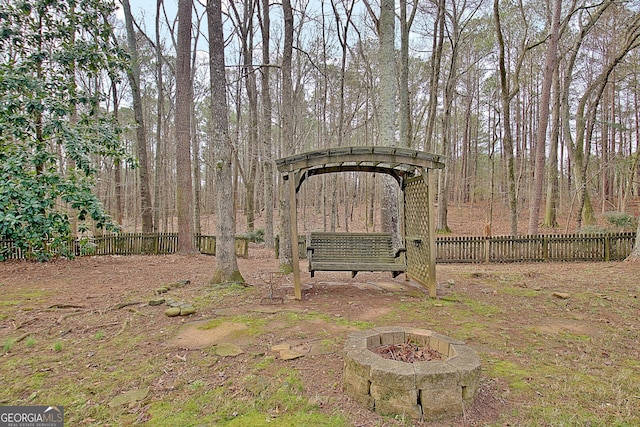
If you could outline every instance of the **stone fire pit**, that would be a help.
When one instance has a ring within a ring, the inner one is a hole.
[[[399,327],[380,327],[351,334],[344,345],[346,353],[343,380],[345,392],[352,398],[368,408],[382,415],[395,415],[399,414],[429,421],[463,414],[463,406],[472,404],[479,384],[480,372],[480,359],[476,352],[462,342],[429,330]],[[392,344],[399,345],[410,341],[420,346],[426,346],[438,351],[442,356],[442,360],[409,363],[385,358],[371,351],[382,346]]]

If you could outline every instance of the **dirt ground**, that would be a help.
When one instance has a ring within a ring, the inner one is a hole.
[[[638,318],[628,318],[606,308],[615,301],[637,311],[640,284],[637,280],[637,266],[630,263],[493,265],[438,265],[438,300],[428,300],[425,290],[401,276],[393,280],[389,274],[359,273],[353,280],[349,273],[319,272],[311,279],[302,260],[303,301],[292,300],[291,276],[269,275],[279,268],[272,252],[259,245],[251,245],[248,259],[239,259],[240,269],[249,286],[236,292],[213,287],[208,283],[215,269],[215,258],[206,256],[109,256],[59,260],[50,263],[0,262],[0,339],[6,344],[0,360],[28,378],[35,371],[59,381],[77,381],[84,400],[82,406],[67,402],[69,425],[116,425],[123,420],[112,412],[102,421],[98,408],[120,393],[145,386],[150,394],[141,402],[129,404],[127,411],[137,424],[152,419],[149,402],[173,401],[184,385],[202,381],[212,388],[247,375],[247,368],[261,355],[274,355],[278,367],[297,370],[303,381],[303,394],[328,414],[343,414],[354,426],[427,425],[422,423],[383,418],[352,401],[341,389],[342,345],[349,333],[365,325],[381,326],[402,325],[431,329],[466,341],[485,359],[495,359],[499,350],[492,340],[507,334],[514,346],[527,341],[533,327],[539,336],[552,337],[565,332],[595,338],[602,337],[602,325],[632,332],[617,343],[638,358]],[[461,418],[428,424],[438,426],[474,426],[494,424],[523,402],[511,395],[506,381],[485,370],[475,403]],[[27,380],[9,384],[0,394],[0,404],[35,402],[53,405],[57,390],[45,382],[36,390]],[[148,302],[159,297],[188,301],[197,307],[196,314],[183,317],[165,317],[166,306],[152,306]],[[249,313],[265,322],[260,332],[244,334],[233,328]],[[212,357],[210,347],[227,340],[243,348],[238,356]],[[288,343],[305,356],[287,361],[271,351],[274,345]],[[141,360],[149,360],[154,367],[141,378],[136,374],[127,375],[127,365],[133,366]],[[189,284],[171,289],[164,295],[155,295],[159,286],[187,280]],[[499,304],[499,314],[463,302],[472,300],[485,304]],[[471,318],[456,318],[455,309],[462,304],[471,307]],[[207,329],[187,327],[217,320],[224,329]],[[43,366],[34,367],[21,359],[21,351],[26,351]],[[576,304],[588,304],[590,298],[599,302],[584,314]],[[248,390],[237,389],[229,398],[246,399]],[[533,298],[545,302],[543,309],[529,302]],[[108,377],[97,380],[93,371],[99,370]],[[52,342],[56,341],[63,351],[52,352]],[[591,293],[585,302],[572,296]],[[570,351],[558,344],[554,352]],[[26,349],[26,340],[39,343]],[[10,338],[14,344],[10,351],[6,345]],[[512,291],[503,293],[501,282]]]
[[[273,420],[290,412],[285,403],[271,402],[271,383],[284,371],[293,370],[301,379],[302,387],[295,391],[327,416],[341,415],[352,426],[621,425],[640,423],[640,365],[640,340],[638,263],[503,264],[499,265],[437,265],[438,299],[432,300],[420,285],[386,273],[360,273],[353,279],[349,273],[319,272],[311,279],[302,260],[303,301],[294,301],[291,275],[278,275],[278,263],[272,251],[252,243],[248,258],[238,260],[247,287],[210,286],[209,282],[215,270],[214,256],[103,256],[39,263],[13,261],[0,263],[0,373],[3,377],[0,405],[35,404],[64,404],[67,425],[214,425],[193,421],[202,415],[221,412],[228,421],[262,398],[272,403],[268,411]],[[464,416],[434,423],[377,416],[350,399],[342,390],[343,343],[351,332],[365,328],[397,325],[425,328],[463,340],[478,352],[483,362],[482,380],[474,405],[465,409]],[[450,207],[452,231],[459,235],[477,235],[484,229],[486,205]],[[185,301],[196,307],[195,315],[166,317],[167,304],[152,306],[153,299]],[[289,360],[273,348],[282,344],[303,356]],[[494,221],[493,234],[508,234],[508,220]],[[139,390],[144,393],[120,406],[113,400]],[[203,390],[225,390],[217,402]],[[160,294],[159,287],[189,281]],[[589,379],[575,379],[576,365]],[[230,354],[217,354],[224,345],[232,345]],[[193,405],[198,407],[196,415],[189,415]],[[186,414],[176,422],[177,410]],[[201,391],[206,401],[197,400]],[[172,413],[164,404],[176,407]]]

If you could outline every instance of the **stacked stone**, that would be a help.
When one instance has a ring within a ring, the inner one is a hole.
[[[417,419],[434,420],[462,414],[464,406],[472,404],[479,384],[480,376],[480,359],[476,353],[462,342],[428,330],[398,327],[381,327],[352,334],[347,340],[344,347],[346,352],[343,381],[345,392],[355,400],[369,409],[374,410],[381,415],[402,415]],[[371,351],[379,346],[403,344],[410,341],[421,347],[430,347],[443,355],[443,360],[425,361],[409,363],[401,361],[387,359]]]

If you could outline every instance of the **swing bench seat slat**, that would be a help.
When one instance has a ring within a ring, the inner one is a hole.
[[[309,271],[312,278],[316,271],[351,271],[354,278],[359,271],[389,271],[395,277],[407,271],[406,265],[405,248],[394,249],[391,234],[387,233],[343,233],[311,232],[307,238],[307,257],[309,264]]]

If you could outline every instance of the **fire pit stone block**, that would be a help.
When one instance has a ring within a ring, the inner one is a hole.
[[[346,354],[345,359],[343,380],[345,392],[360,404],[382,415],[403,415],[418,419],[433,420],[462,415],[465,406],[473,403],[480,380],[480,359],[476,353],[462,341],[456,340],[429,330],[399,327],[379,327],[371,330],[357,332],[349,336],[344,345]],[[420,347],[427,346],[437,351],[443,356],[443,360],[424,361],[411,363],[385,358],[371,351],[381,346],[393,344],[398,345],[408,341],[415,343]]]

